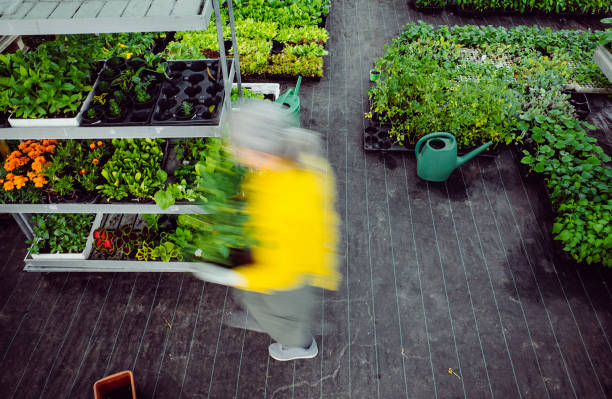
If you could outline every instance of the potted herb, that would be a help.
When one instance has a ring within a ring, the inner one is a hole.
[[[191,119],[195,113],[196,109],[195,103],[192,101],[188,100],[184,100],[180,105],[177,110],[176,113],[176,118],[182,120],[184,120]]]
[[[126,64],[126,59],[122,57],[116,56],[110,58],[106,61],[106,65],[111,69],[118,70],[120,70],[124,68]]]
[[[102,118],[104,114],[104,112],[102,108],[98,106],[94,107],[90,107],[85,113],[82,118],[82,122],[88,124],[94,124],[101,121]]]
[[[121,102],[116,99],[117,98],[113,98],[108,101],[108,103],[105,114],[106,116],[106,121],[114,123],[120,121],[124,118],[126,111],[121,105]]]
[[[147,76],[145,77],[137,77],[133,79],[134,83],[134,86],[132,98],[134,103],[134,107],[139,109],[144,108],[149,108],[153,103],[155,99],[152,93],[156,87],[156,86],[152,84],[154,79],[153,76]]]
[[[608,79],[612,83],[612,28],[607,28],[603,33],[603,35],[600,41],[600,45],[596,49],[593,55],[593,60],[599,67],[603,73]],[[606,18],[602,20],[603,23],[612,24],[612,18]]]
[[[116,69],[109,68],[105,68],[102,72],[100,76],[103,82],[104,81],[108,81],[108,82],[112,81],[116,79],[120,76],[120,71]]]
[[[32,226],[34,234],[33,240],[26,242],[32,245],[29,252],[30,256],[34,259],[87,259],[92,250],[93,238],[92,231],[98,228],[103,218],[103,214],[96,214],[95,219],[93,214],[50,214],[42,215],[38,214],[32,218]]]

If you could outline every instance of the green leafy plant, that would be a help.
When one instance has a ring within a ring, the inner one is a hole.
[[[242,98],[253,98],[264,99],[264,95],[262,94],[256,93],[244,87],[242,89]],[[233,88],[231,92],[231,97],[232,101],[237,101],[239,98],[238,94],[238,90],[237,88]]]
[[[34,237],[32,241],[25,241],[32,245],[30,252],[36,254],[41,252],[50,253],[78,253],[83,251],[92,226],[94,215],[90,214],[48,214],[44,215],[38,214],[33,216],[31,221]]]
[[[179,215],[177,232],[169,237],[183,249],[183,254],[190,259],[201,259],[225,264],[229,262],[230,248],[247,248],[251,243],[242,230],[247,217],[241,212],[244,204],[239,194],[240,183],[245,171],[236,165],[230,154],[226,149],[221,140],[210,138],[207,142],[207,155],[205,160],[197,163],[195,167],[198,191],[205,198],[202,203],[203,208],[210,214],[200,215]]]
[[[24,53],[20,50],[13,54],[0,55],[0,63],[4,68],[0,81],[0,88],[3,93],[0,97],[0,108],[14,113],[15,117],[22,118],[38,118],[71,117],[75,115],[87,95],[92,89],[91,84],[93,80],[93,64],[95,60],[88,51],[92,45],[89,40],[67,36],[43,43],[34,50]]]
[[[191,102],[187,101],[183,101],[180,107],[182,114],[185,116],[191,115],[193,111],[193,105]]]
[[[161,145],[164,139],[127,139],[121,140],[113,139],[112,143],[115,149],[111,158],[105,165],[101,173],[107,183],[95,187],[99,192],[111,199],[120,200],[130,195],[138,199],[153,199],[153,195],[166,181],[167,173],[161,169],[161,164],[163,153]]]
[[[121,110],[120,105],[118,100],[114,98],[112,98],[111,100],[110,98],[108,105],[108,109],[109,115],[115,117],[120,115],[121,114]]]

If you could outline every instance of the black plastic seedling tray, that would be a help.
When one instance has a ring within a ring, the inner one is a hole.
[[[395,143],[388,133],[391,128],[391,124],[378,124],[371,121],[367,121],[364,131],[364,150],[369,151],[403,152],[415,152],[415,144],[409,144],[403,146]],[[491,147],[477,156],[489,157],[499,155],[500,149],[500,145],[493,148]],[[458,149],[458,155],[465,155],[478,147],[471,147],[469,148]]]
[[[141,105],[136,103],[128,97],[125,102],[122,102],[121,107],[125,112],[121,118],[109,118],[104,113],[101,119],[90,121],[87,117],[87,110],[85,110],[80,126],[136,126],[149,125],[153,111],[161,90],[162,84],[162,76],[159,74],[158,82],[154,83],[151,92],[151,102],[147,105]],[[101,94],[100,83],[98,83],[93,96],[97,96]],[[102,76],[105,70],[110,67],[106,66],[100,71],[99,80],[104,80]],[[124,69],[131,67],[127,64],[117,68],[119,72]],[[94,102],[92,101],[89,108],[94,107]]]
[[[170,61],[168,74],[171,79],[163,84],[162,88],[151,119],[151,125],[218,125],[224,98],[224,93],[219,60],[214,59],[203,59],[201,60]],[[184,116],[181,111],[183,101],[192,103],[193,113],[189,116]],[[208,108],[214,105],[213,112]]]

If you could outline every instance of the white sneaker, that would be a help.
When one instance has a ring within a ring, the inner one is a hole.
[[[316,357],[318,353],[318,347],[316,342],[314,338],[312,338],[312,342],[309,348],[305,349],[300,347],[285,347],[279,343],[274,343],[269,346],[269,352],[270,356],[276,360],[281,361],[286,361],[300,359],[308,359]]]

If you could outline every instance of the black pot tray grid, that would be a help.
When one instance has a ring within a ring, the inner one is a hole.
[[[388,124],[380,124],[370,121],[366,121],[366,127],[364,130],[364,150],[369,151],[411,152],[414,152],[415,148],[414,144],[399,145],[395,143],[388,133],[392,126]],[[500,151],[500,144],[494,147],[490,147],[477,156],[497,156]],[[465,155],[478,147],[470,147],[468,148],[458,149],[458,155]]]
[[[160,93],[163,77],[163,75],[143,70],[142,75],[151,74],[155,79],[151,85],[149,92],[151,99],[145,103],[137,103],[132,99],[128,98],[120,104],[122,113],[117,117],[111,117],[107,115],[104,107],[97,106],[101,112],[101,117],[90,119],[87,115],[88,109],[96,107],[93,100],[90,104],[90,107],[85,111],[80,126],[139,126],[149,124],[155,103]],[[123,70],[136,67],[127,63],[117,67],[105,66],[100,73],[98,84],[94,93],[94,97],[104,93],[100,88],[100,83],[105,80],[103,75],[106,70],[111,69],[118,74]]]
[[[169,80],[163,83],[160,95],[154,109],[151,121],[152,125],[218,125],[224,98],[224,89],[221,76],[219,60],[207,59],[200,60],[170,61],[168,70]],[[191,103],[191,112],[186,116],[183,111],[183,102]],[[213,111],[209,110],[214,106]]]

